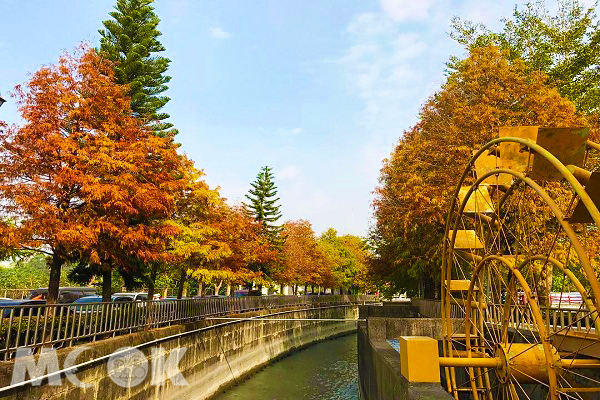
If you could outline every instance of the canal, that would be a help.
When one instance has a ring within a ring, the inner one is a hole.
[[[359,400],[356,334],[353,334],[336,339],[325,341],[293,354],[270,365],[240,384],[217,396],[212,400],[315,400]]]

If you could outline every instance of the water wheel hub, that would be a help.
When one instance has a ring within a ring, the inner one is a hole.
[[[501,366],[496,371],[498,377],[500,381],[506,383],[511,378],[523,383],[548,383],[548,365],[543,344],[515,343],[511,344],[501,344],[496,347],[495,356],[502,361]],[[552,357],[555,365],[560,364],[560,358],[555,348],[551,345]]]

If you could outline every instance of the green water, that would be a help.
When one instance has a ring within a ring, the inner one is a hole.
[[[358,376],[356,335],[350,335],[336,339],[323,342],[291,355],[270,365],[245,381],[218,396],[213,400],[352,400],[358,400]]]

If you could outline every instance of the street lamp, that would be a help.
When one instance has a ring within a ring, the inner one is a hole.
[[[0,96],[0,107],[7,101],[1,97],[1,94]]]

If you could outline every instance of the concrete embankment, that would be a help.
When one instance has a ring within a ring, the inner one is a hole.
[[[401,336],[425,336],[440,340],[442,331],[441,319],[437,318],[418,318],[419,312],[417,308],[407,304],[391,304],[380,306],[360,306],[360,318],[366,318],[365,322],[359,323],[357,336],[358,346],[359,380],[362,400],[405,400],[430,399],[451,400],[451,396],[445,391],[439,383],[413,383],[406,380],[401,372],[399,352],[392,347],[388,340],[397,339]],[[457,325],[463,321],[456,321]]]
[[[273,315],[266,311],[253,313],[269,320],[258,319],[232,322],[214,321],[202,321],[120,336],[57,351],[58,363],[62,368],[67,357],[74,350],[86,348],[78,357],[75,364],[80,364],[88,360],[98,360],[77,369],[76,377],[87,387],[77,387],[61,375],[61,386],[48,385],[48,379],[44,379],[41,386],[28,385],[16,387],[0,397],[13,400],[38,399],[84,400],[117,399],[207,399],[272,361],[289,353],[316,342],[356,331],[356,322],[309,321],[301,319],[355,319],[359,316],[357,306],[342,305],[298,310],[279,310]],[[133,347],[141,352],[143,360],[123,359],[124,363],[135,364],[136,377],[127,388],[119,376],[123,369],[107,368],[110,361],[109,356],[123,347]],[[0,387],[10,386],[15,362],[1,362],[0,367]],[[169,360],[176,360],[182,349],[186,350],[176,365],[188,385],[176,386],[173,381],[184,383],[176,378],[161,380],[175,370],[169,366]],[[251,314],[246,313],[240,317],[248,318]],[[167,374],[157,373],[164,368]],[[39,356],[33,356],[38,363]]]

